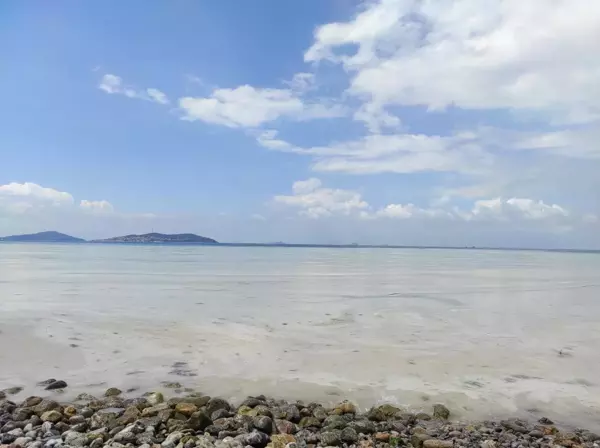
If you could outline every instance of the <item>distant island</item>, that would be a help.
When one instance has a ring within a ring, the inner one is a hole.
[[[0,237],[0,241],[5,242],[36,242],[59,243],[82,243],[86,242],[95,243],[193,243],[218,244],[216,240],[190,233],[180,234],[171,234],[151,233],[139,235],[127,235],[104,239],[93,240],[89,241],[54,231],[39,232],[41,233],[8,236],[4,237]]]
[[[16,235],[8,236],[4,237],[0,237],[0,241],[17,242],[49,242],[72,243],[78,243],[85,242],[85,240],[61,233],[54,231],[46,231],[32,234]]]
[[[189,233],[183,234],[173,234],[147,233],[149,234],[135,235],[129,235],[89,241],[95,243],[203,243],[214,244],[218,243],[216,240],[209,238]]]

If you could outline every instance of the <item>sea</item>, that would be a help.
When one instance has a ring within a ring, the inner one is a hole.
[[[400,248],[247,247],[223,246],[0,243],[0,387],[23,386],[20,397],[45,393],[36,383],[51,378],[65,380],[69,386],[60,398],[69,399],[82,392],[100,393],[108,387],[118,387],[134,396],[149,390],[177,391],[165,389],[166,382],[179,382],[182,387],[239,402],[248,395],[265,394],[281,398],[334,403],[349,398],[364,408],[379,403],[392,403],[410,410],[430,411],[434,403],[443,402],[458,419],[504,418],[511,415],[535,420],[543,415],[566,425],[600,429],[600,253]]]

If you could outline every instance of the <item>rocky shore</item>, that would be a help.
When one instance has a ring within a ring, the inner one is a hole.
[[[236,407],[223,399],[183,388],[179,383],[170,383],[163,386],[174,390],[169,399],[160,392],[148,392],[136,398],[126,397],[118,388],[109,388],[101,398],[83,393],[71,402],[61,401],[61,393],[67,386],[66,382],[52,379],[38,384],[43,393],[20,400],[13,398],[22,390],[18,387],[0,391],[0,447],[53,448],[63,447],[118,448],[132,447],[151,448],[303,448],[329,447],[388,448],[402,447],[427,448],[457,448],[466,447],[489,448],[600,448],[600,436],[582,429],[561,432],[549,419],[543,418],[536,422],[528,422],[517,419],[496,421],[460,422],[453,419],[450,410],[441,404],[434,405],[429,413],[411,413],[387,403],[361,412],[352,402],[344,401],[333,407],[326,407],[318,403],[288,402],[263,396],[249,397]]]

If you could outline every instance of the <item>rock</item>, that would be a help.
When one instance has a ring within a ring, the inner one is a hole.
[[[104,394],[105,397],[109,397],[118,396],[123,392],[120,389],[112,387],[112,388],[107,389]]]
[[[123,404],[125,408],[134,406],[140,410],[141,411],[146,408],[151,406],[146,399],[142,397],[137,397],[139,398],[131,398],[124,400]]]
[[[118,419],[118,425],[129,425],[139,419],[142,414],[136,406],[129,406],[125,411]]]
[[[198,411],[191,415],[186,424],[187,427],[196,431],[204,431],[208,426],[212,425],[212,421],[204,411]]]
[[[46,386],[45,389],[48,390],[64,389],[64,388],[68,387],[67,383],[65,381],[59,380],[51,383]]]
[[[93,414],[90,420],[90,429],[98,429],[103,427],[107,427],[111,429],[117,426],[117,419],[122,415],[125,410],[121,408],[108,408],[97,411],[95,414]]]
[[[280,418],[290,421],[294,423],[299,423],[300,419],[300,413],[298,409],[295,405],[288,405],[279,408],[279,413],[281,417]]]
[[[176,412],[178,412],[187,417],[189,417],[193,414],[198,411],[198,410],[197,406],[191,403],[181,402],[183,403],[178,403],[175,407]]]
[[[145,444],[152,445],[156,443],[156,438],[153,433],[147,432],[142,432],[144,433],[137,434],[135,440],[135,444],[140,445]]]
[[[23,390],[23,387],[17,386],[13,387],[12,387],[2,390],[5,396],[8,395],[15,395],[19,393]]]
[[[337,415],[333,414],[326,418],[323,422],[323,427],[330,429],[344,429],[349,423],[341,415]],[[317,421],[316,417],[314,420]],[[311,417],[306,417],[309,418]]]
[[[262,447],[266,446],[270,439],[268,435],[263,432],[257,431],[252,432],[244,435],[243,438],[243,443],[255,447]]]
[[[161,445],[164,448],[175,448],[183,436],[184,436],[183,432],[177,431],[168,435],[164,441]]]
[[[411,439],[411,443],[414,448],[421,448],[426,440],[432,439],[430,438],[432,437],[428,435],[423,433],[416,433],[412,435]]]
[[[145,428],[141,423],[137,422],[138,423],[131,424],[126,427],[120,431],[114,436],[113,440],[122,443],[134,443],[137,439],[137,435],[143,432]]]
[[[29,437],[18,437],[13,443],[14,446],[20,447],[24,447],[32,441],[33,440]]]
[[[254,418],[253,423],[254,428],[267,434],[271,434],[273,431],[273,421],[270,417],[264,416],[259,416]]]
[[[71,406],[64,407],[63,414],[68,417],[72,417],[77,414],[77,410],[75,407]]]
[[[321,428],[322,425],[320,420],[315,417],[309,417],[311,416],[307,417],[303,417],[300,421],[299,424],[300,427],[305,428],[311,427],[316,428]],[[342,427],[346,426],[344,424]]]
[[[16,428],[7,432],[7,434],[9,434],[18,438],[19,437],[23,437],[24,435],[24,431],[20,428]]]
[[[432,417],[428,414],[424,412],[418,412],[414,417],[417,421],[421,420],[426,421],[428,421],[432,419]]]
[[[376,428],[375,424],[371,421],[367,420],[356,420],[349,423],[348,425],[354,429],[359,433],[367,434],[371,434],[376,432]]]
[[[92,441],[89,446],[91,448],[101,448],[103,445],[103,440],[99,438],[97,438]]]
[[[354,428],[350,427],[345,427],[341,432],[341,440],[349,444],[353,444],[357,442],[358,440],[358,434],[356,430]]]
[[[81,393],[76,397],[76,401],[96,401],[97,399],[93,396],[89,394],[85,393]]]
[[[516,433],[525,434],[529,432],[529,431],[520,421],[516,420],[503,420],[505,421],[501,421],[502,426],[506,428],[511,430]]]
[[[486,441],[481,442],[480,447],[483,448],[496,448],[496,443],[495,441],[491,439],[484,440]]]
[[[554,423],[553,421],[545,417],[543,417],[539,419],[538,422],[545,425],[553,425]]]
[[[367,418],[372,421],[379,422],[385,421],[386,417],[382,410],[379,408],[373,408],[369,410],[367,414]]]
[[[71,424],[71,429],[72,431],[81,432],[86,432],[88,428],[88,426],[87,422],[83,421],[83,422],[72,425]]]
[[[386,432],[378,432],[374,435],[376,441],[381,442],[387,443],[388,442],[390,438],[390,434]]]
[[[319,435],[315,432],[308,430],[304,429],[299,431],[295,435],[298,444],[302,445],[308,444],[315,445],[319,443]]]
[[[448,408],[442,404],[435,404],[433,410],[433,417],[437,419],[443,420],[447,420],[450,416],[450,412]]]
[[[210,401],[211,397],[207,396],[186,396],[188,397],[183,397],[183,401],[195,404],[198,408],[201,408],[207,405],[208,402]]]
[[[262,401],[254,397],[248,397],[247,399],[242,402],[241,406],[245,406],[249,408],[253,408],[259,405],[264,404],[264,401]]]
[[[87,438],[90,443],[94,441],[95,440],[99,439],[103,441],[108,437],[108,433],[107,428],[103,427],[95,430],[89,431],[86,435]]]
[[[160,392],[152,392],[145,396],[146,399],[150,406],[154,406],[156,405],[164,402],[164,397],[162,393]]]
[[[86,434],[81,433],[73,431],[67,431],[63,436],[65,443],[70,446],[77,447],[82,447],[88,444],[88,438]]]
[[[34,412],[33,409],[29,408],[18,408],[13,412],[12,416],[14,421],[23,421],[27,420],[32,416]]]
[[[295,434],[298,432],[298,428],[296,424],[293,423],[286,420],[279,419],[275,419],[275,425],[277,429],[278,432],[284,434]]]
[[[533,430],[529,432],[529,435],[534,438],[541,438],[545,435],[544,434],[541,430]]]
[[[276,434],[271,436],[271,441],[268,448],[286,448],[287,444],[292,443],[296,443],[295,437],[289,434]]]
[[[333,412],[336,414],[340,415],[345,414],[356,414],[357,410],[356,406],[352,403],[347,401],[344,401],[336,406]],[[316,415],[314,416],[318,418]]]
[[[13,435],[6,433],[0,435],[0,444],[7,444],[5,445],[12,444],[17,438],[17,437]]]
[[[317,406],[313,411],[313,416],[321,421],[324,421],[328,416],[328,414],[326,410],[321,406]]]
[[[453,448],[454,443],[450,440],[449,440],[428,439],[430,440],[425,440],[423,443],[423,448]]]
[[[164,382],[162,383],[163,387],[171,389],[181,389],[183,386],[178,382]]]
[[[165,411],[171,411],[171,410],[170,406],[166,403],[163,402],[153,406],[144,409],[141,413],[142,417],[150,417],[158,415],[160,412]]]
[[[384,404],[378,407],[378,408],[381,412],[386,418],[390,418],[394,416],[402,410],[399,408],[390,404]]]
[[[216,411],[211,415],[211,418],[213,421],[218,420],[222,418],[228,418],[231,414],[230,412],[225,409],[220,409]]]
[[[196,442],[196,446],[199,448],[214,448],[214,441],[211,436],[202,435],[204,436],[199,436]]]
[[[212,415],[215,411],[222,409],[229,411],[231,408],[229,404],[226,400],[219,398],[211,398],[206,405],[206,411],[208,415]]]
[[[51,411],[44,412],[41,416],[42,421],[56,423],[62,420],[62,414],[59,412],[55,410],[51,410]]]
[[[341,434],[341,430],[336,429],[329,431],[325,431],[320,434],[321,446],[334,446],[341,445],[342,441]]]
[[[253,408],[250,407],[245,405],[241,405],[237,410],[236,413],[239,415],[250,415],[251,411],[254,415],[253,411]]]
[[[44,400],[40,397],[36,396],[31,396],[27,398],[22,402],[21,407],[33,407],[41,403]]]
[[[34,412],[38,415],[40,415],[48,411],[53,410],[57,410],[61,409],[61,408],[60,404],[53,400],[45,399],[39,403],[39,404],[34,407]]]

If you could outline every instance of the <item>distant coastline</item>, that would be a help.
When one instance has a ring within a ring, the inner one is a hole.
[[[517,247],[458,246],[443,246],[372,244],[359,244],[355,243],[345,244],[321,244],[276,242],[270,243],[235,242],[220,242],[211,238],[189,233],[181,234],[170,234],[152,233],[138,235],[134,234],[103,239],[87,240],[53,231],[47,231],[33,234],[17,235],[0,237],[0,242],[56,243],[81,244],[117,244],[140,245],[148,244],[183,245],[209,245],[225,247],[257,247],[274,248],[278,247],[289,248],[326,248],[349,249],[389,249],[470,250],[519,251],[537,251],[567,253],[589,253],[596,254],[600,253],[600,249],[545,248],[525,247],[521,248]]]

